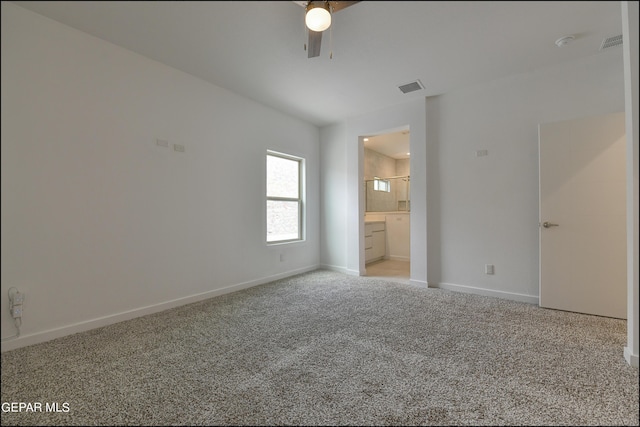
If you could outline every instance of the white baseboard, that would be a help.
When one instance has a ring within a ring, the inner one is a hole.
[[[418,280],[410,279],[410,283],[417,286],[425,288],[428,288],[429,286],[427,281]]]
[[[535,296],[516,293],[493,290],[469,286],[446,283],[440,283],[431,285],[428,287],[454,291],[459,292],[468,293],[499,298],[539,305],[539,297]]]
[[[338,266],[325,264],[320,264],[320,268],[327,270],[338,272],[344,274],[353,275],[357,275],[359,274],[354,274],[352,270],[350,270],[345,267]]]
[[[310,271],[317,270],[320,266],[314,265],[277,274],[209,291],[156,304],[85,321],[36,333],[24,335],[14,339],[2,342],[1,347],[2,352],[48,341],[58,338],[124,321],[188,304],[204,300],[221,295],[238,291]]]
[[[384,259],[386,259],[398,261],[410,262],[410,257],[405,256],[401,256],[391,255],[387,258]]]
[[[637,354],[633,354],[630,348],[628,347],[624,347],[624,357],[628,364],[633,367],[638,368],[639,366],[639,355]]]

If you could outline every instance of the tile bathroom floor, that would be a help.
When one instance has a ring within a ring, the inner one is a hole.
[[[405,283],[409,283],[410,275],[410,262],[406,261],[390,260],[381,260],[379,261],[373,262],[366,265],[366,276],[371,277],[378,277],[388,279]]]

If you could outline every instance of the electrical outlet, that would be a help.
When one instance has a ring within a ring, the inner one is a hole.
[[[485,267],[485,274],[489,275],[493,275],[494,273],[494,265],[490,264],[486,264]]]

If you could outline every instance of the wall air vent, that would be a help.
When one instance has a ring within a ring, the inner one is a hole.
[[[402,92],[406,94],[407,93],[419,90],[424,89],[424,87],[420,81],[421,80],[417,80],[412,82],[398,86],[398,87]]]
[[[602,50],[622,45],[623,43],[623,38],[622,34],[617,36],[609,37],[610,38],[603,39],[601,46],[599,50]]]

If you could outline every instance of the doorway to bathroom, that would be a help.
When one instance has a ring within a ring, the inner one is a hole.
[[[380,277],[396,281],[409,282],[410,276],[410,221],[411,199],[410,148],[410,132],[408,128],[379,134],[363,136],[362,141],[364,152],[364,221],[365,261],[366,275],[372,277]]]

